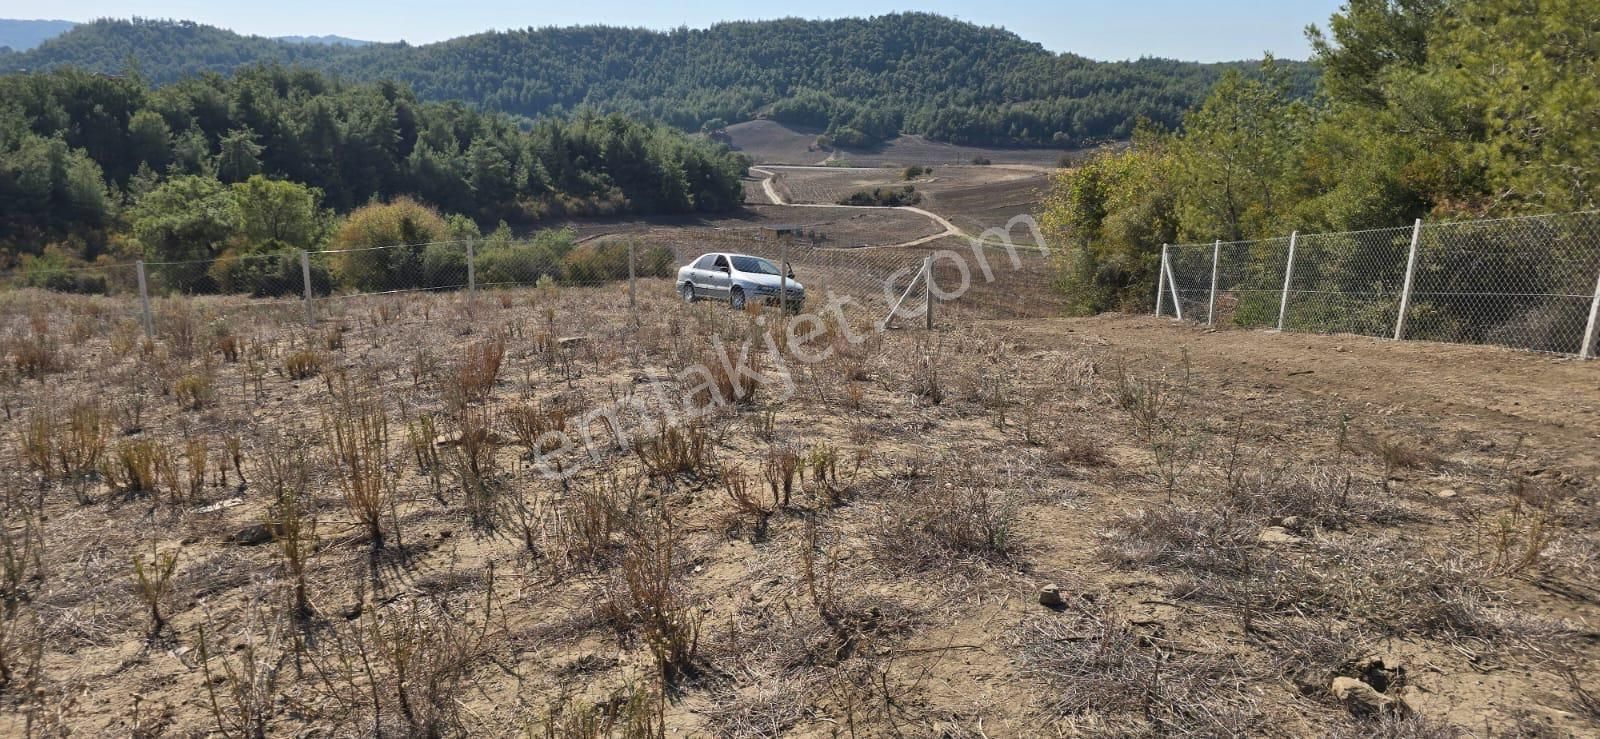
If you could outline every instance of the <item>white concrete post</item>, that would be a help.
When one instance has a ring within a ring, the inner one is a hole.
[[[142,259],[136,262],[137,281],[141,300],[142,322],[147,340],[153,340],[153,322],[148,290],[145,263]]]
[[[1409,251],[1401,298],[1394,336],[1395,341],[1403,338],[1413,283],[1422,223],[1422,219],[1418,218],[1415,222]]]
[[[1596,287],[1589,311],[1587,324],[1580,352],[1581,359],[1591,359],[1595,357],[1595,345],[1597,328],[1597,323],[1600,323],[1600,279],[1597,279]]]
[[[1167,259],[1168,245],[1164,243],[1162,246],[1160,261],[1158,268],[1158,285],[1155,308],[1155,314],[1157,317],[1161,316],[1163,310],[1166,285],[1166,268]]]
[[[1291,235],[1288,249],[1288,253],[1280,305],[1280,310],[1277,322],[1277,330],[1283,331],[1285,327],[1288,298],[1291,285],[1297,242],[1298,232],[1294,231]]]
[[[924,283],[926,328],[931,331],[934,327],[934,314],[932,286],[933,276],[933,258],[931,254],[925,257],[924,268]]]
[[[1215,311],[1217,295],[1219,265],[1220,259],[1220,240],[1215,240],[1214,245],[1209,300],[1208,305],[1207,326],[1214,326]]]
[[[313,289],[311,279],[309,260],[309,253],[303,249],[300,253],[300,260],[303,282],[304,305],[306,325],[310,328],[315,326],[315,318],[313,302]]]
[[[466,246],[466,256],[467,276],[469,291],[469,298],[475,300],[477,291],[475,261],[475,249],[474,242],[468,240]],[[630,248],[630,271],[631,269],[631,246]]]

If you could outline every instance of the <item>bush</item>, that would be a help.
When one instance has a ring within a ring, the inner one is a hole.
[[[245,294],[255,297],[277,297],[301,295],[304,291],[304,279],[298,250],[277,242],[269,242],[263,250],[251,253],[226,252],[210,267],[209,274],[219,292]],[[309,265],[313,294],[324,295],[332,291],[333,277],[326,264],[314,259]]]
[[[452,231],[436,210],[403,196],[389,203],[368,205],[354,211],[338,226],[331,243],[335,250],[352,250],[335,255],[334,266],[341,284],[360,291],[377,291],[421,287],[427,284],[423,256],[426,244],[447,240]]]
[[[895,207],[913,205],[921,202],[921,195],[916,191],[914,186],[910,184],[898,187],[880,187],[869,190],[858,191],[837,201],[839,205],[860,206],[891,206]]]

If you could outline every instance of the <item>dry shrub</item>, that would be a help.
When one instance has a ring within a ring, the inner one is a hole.
[[[637,628],[640,637],[651,652],[662,679],[670,681],[693,673],[695,656],[698,649],[701,614],[675,575],[678,565],[676,532],[669,517],[657,516],[643,521],[622,560],[619,574],[621,588],[612,587],[610,609],[614,623]],[[618,597],[626,597],[626,603],[616,603]]]
[[[258,623],[248,624],[232,652],[217,654],[211,648],[204,625],[198,629],[197,647],[213,718],[222,736],[263,738],[269,735],[270,722],[276,713],[280,677],[287,660],[275,619],[260,618]],[[219,663],[214,670],[212,662]]]
[[[735,516],[750,519],[752,541],[758,541],[765,538],[770,517],[777,506],[766,502],[760,494],[759,487],[752,484],[742,470],[733,470],[723,474],[724,489],[733,505]],[[743,522],[739,520],[735,525],[728,527],[731,532],[743,527]]]
[[[321,354],[312,350],[301,350],[289,354],[283,361],[283,370],[289,379],[297,381],[308,379],[317,375],[321,372],[323,365],[323,359]]]
[[[102,475],[113,490],[126,496],[154,494],[159,489],[165,468],[171,464],[171,454],[150,439],[139,439],[120,443],[115,452],[102,465]]]
[[[28,339],[21,339],[11,342],[10,350],[12,366],[19,376],[36,379],[46,374],[62,371],[66,368],[66,361],[62,354],[47,338],[41,336]]]
[[[640,478],[636,475],[613,470],[583,480],[574,487],[574,495],[567,498],[558,510],[553,529],[560,551],[560,560],[568,567],[579,571],[604,569],[615,563],[620,546],[618,536],[634,522]]]
[[[468,410],[459,415],[460,434],[457,443],[453,444],[447,455],[448,466],[462,495],[463,504],[473,525],[485,529],[494,528],[499,517],[498,472],[496,461],[499,437],[490,427],[487,413]]]
[[[789,507],[797,473],[800,468],[801,459],[797,449],[788,445],[773,445],[768,451],[763,462],[762,474],[772,498],[775,507],[780,509]]]
[[[174,383],[173,394],[180,407],[189,410],[199,410],[211,404],[214,399],[214,390],[212,378],[208,373],[200,372],[182,376]]]
[[[333,471],[346,506],[366,530],[373,554],[385,547],[383,517],[393,506],[395,481],[388,464],[388,436],[387,415],[379,399],[363,393],[345,378],[335,386],[331,407],[323,412],[324,424]]]
[[[875,533],[880,557],[903,568],[914,571],[964,562],[998,562],[1008,559],[1016,548],[1013,533],[1016,520],[1016,510],[990,483],[957,460],[931,466],[938,472],[932,476],[898,480],[883,512],[883,518]]]
[[[1136,625],[1120,614],[1103,606],[1083,603],[1071,614],[1031,620],[1017,628],[1023,671],[1046,685],[1046,709],[1066,720],[1067,733],[1091,735],[1145,736],[1188,735],[1233,736],[1259,734],[1265,727],[1243,667],[1233,655],[1189,649],[1164,637],[1160,631]]]
[[[151,621],[151,627],[148,637],[153,640],[166,627],[167,622],[161,608],[166,595],[170,590],[173,575],[176,569],[177,553],[158,553],[152,541],[149,561],[137,553],[132,560],[135,591],[148,610]]]
[[[707,476],[710,471],[710,440],[704,426],[699,423],[691,423],[684,426],[661,424],[656,434],[641,441],[634,449],[643,467],[651,477],[668,478],[680,475]]]
[[[453,391],[460,400],[467,402],[481,402],[487,399],[492,392],[504,359],[506,345],[504,336],[496,336],[485,341],[474,343],[468,347],[455,367],[453,375]]]
[[[522,403],[511,406],[502,412],[502,418],[514,435],[518,444],[524,448],[531,458],[555,450],[561,446],[561,434],[567,430],[567,411],[559,405],[548,405],[541,403]]]
[[[454,609],[419,598],[408,598],[388,607],[367,610],[360,619],[328,628],[317,649],[308,653],[309,671],[321,685],[321,701],[315,713],[317,722],[330,725],[335,733],[380,736],[438,737],[465,735],[459,696],[469,689],[470,672],[488,652],[493,617],[493,572],[490,568],[484,606],[457,615]],[[475,613],[479,623],[468,620]]]
[[[549,710],[543,723],[545,739],[655,739],[666,735],[664,696],[642,687],[627,687],[616,692],[608,700],[592,705],[583,701],[564,701],[555,705]]]
[[[1050,463],[1063,467],[1082,467],[1095,468],[1111,466],[1112,461],[1102,445],[1094,437],[1081,433],[1066,433],[1049,452],[1047,458]]]
[[[760,354],[751,354],[747,345],[743,351],[737,351],[732,347],[718,343],[715,348],[706,352],[700,366],[706,370],[705,382],[700,385],[692,397],[693,403],[702,408],[717,405],[747,404],[753,402],[757,391],[762,370]]]
[[[237,335],[225,327],[221,327],[213,337],[213,349],[222,356],[224,361],[230,363],[236,363],[240,360],[242,345]]]
[[[1384,462],[1387,471],[1406,469],[1435,468],[1442,463],[1442,458],[1419,444],[1403,438],[1393,437],[1375,441],[1373,452]]]

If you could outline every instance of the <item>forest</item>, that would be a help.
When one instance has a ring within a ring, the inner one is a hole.
[[[737,208],[742,198],[740,178],[749,162],[720,144],[695,139],[663,125],[589,112],[522,125],[505,115],[479,112],[459,103],[423,103],[405,86],[390,82],[346,83],[318,72],[272,65],[246,68],[229,78],[210,72],[151,89],[139,78],[72,69],[0,76],[0,270],[30,259],[59,266],[102,259],[167,261],[336,245],[345,213],[402,198],[427,214],[407,212],[411,222],[432,224],[427,235],[407,225],[406,242],[476,235],[501,223],[529,225],[568,215],[711,212]]]
[[[1044,206],[1043,220],[1055,242],[1068,246],[1063,285],[1079,313],[1131,308],[1146,310],[1155,291],[1162,244],[1239,240],[1409,225],[1415,217],[1434,221],[1582,211],[1600,204],[1600,16],[1589,4],[1555,0],[1351,0],[1324,28],[1308,30],[1322,74],[1316,96],[1302,100],[1284,69],[1269,60],[1255,78],[1227,71],[1202,104],[1185,114],[1181,130],[1140,129],[1127,152],[1100,155],[1085,166],[1059,174]],[[1523,249],[1543,249],[1553,259],[1559,238],[1537,243],[1479,245],[1468,262],[1446,265],[1461,295],[1506,289],[1509,259],[1528,261]],[[1518,290],[1585,294],[1594,286],[1543,284],[1538,276],[1523,275]],[[1329,273],[1346,275],[1348,292],[1372,292],[1353,265],[1329,264]]]
[[[701,29],[681,28],[665,32],[599,26],[527,29],[484,33],[428,45],[374,44],[358,47],[288,43],[186,22],[150,20],[103,20],[83,25],[26,53],[0,54],[0,69],[77,67],[104,73],[135,74],[160,85],[205,72],[228,73],[263,61],[314,68],[354,81],[394,80],[408,85],[424,100],[459,100],[483,109],[532,118],[586,109],[658,120],[687,131],[700,130],[709,120],[735,123],[763,116],[820,129],[838,144],[863,147],[906,132],[969,145],[1076,147],[1129,136],[1140,118],[1174,128],[1226,70],[1255,73],[1248,63],[1203,64],[1151,58],[1127,62],[1100,62],[1072,54],[1055,54],[1004,29],[982,27],[931,14],[904,13],[868,18],[728,22]],[[1310,94],[1317,71],[1305,63],[1285,63],[1282,70],[1296,95]]]

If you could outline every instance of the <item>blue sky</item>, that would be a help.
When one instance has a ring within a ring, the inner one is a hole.
[[[429,42],[485,30],[588,23],[665,28],[680,26],[703,27],[719,21],[795,16],[813,18],[870,15],[903,10],[924,10],[980,24],[1003,26],[1054,51],[1069,51],[1102,60],[1157,56],[1206,61],[1257,58],[1267,50],[1282,58],[1305,59],[1310,52],[1302,31],[1309,22],[1323,25],[1342,0],[1027,0],[1000,2],[938,0],[911,5],[860,0],[812,0],[796,3],[707,0],[654,4],[608,0],[551,3],[504,0],[457,2],[434,0],[275,0],[237,3],[217,0],[7,0],[0,4],[0,17],[87,20],[98,17],[145,17],[186,19],[260,35],[338,35],[382,41]]]

